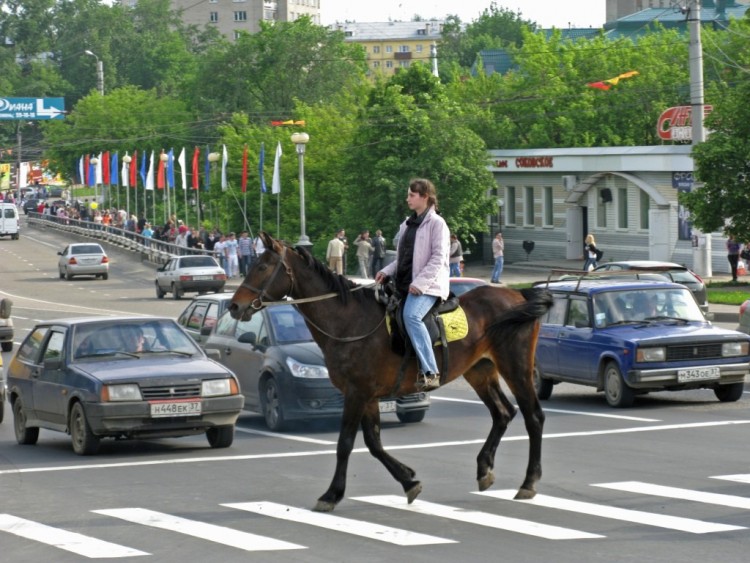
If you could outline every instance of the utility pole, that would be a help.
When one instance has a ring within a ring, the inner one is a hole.
[[[687,17],[690,38],[689,45],[689,64],[692,132],[692,147],[705,141],[704,119],[704,97],[703,62],[701,36],[701,9],[700,0],[690,0]],[[693,266],[698,276],[712,277],[712,238],[710,233],[702,233],[693,227]],[[694,185],[692,189],[699,189],[699,185]]]

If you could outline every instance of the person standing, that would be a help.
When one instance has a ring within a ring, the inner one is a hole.
[[[371,241],[373,248],[372,262],[371,266],[372,278],[375,278],[376,274],[383,266],[386,253],[386,240],[382,235],[382,231],[378,229]]]
[[[729,261],[732,278],[732,282],[738,282],[737,272],[740,250],[742,246],[731,233],[730,233],[726,243],[728,261]]]
[[[344,250],[342,256],[342,267],[343,273],[347,273],[347,252],[349,247],[347,238],[346,237],[344,229],[340,229],[336,236],[340,239],[344,246]]]
[[[448,297],[450,272],[449,262],[450,232],[445,221],[438,213],[438,204],[435,186],[427,179],[414,179],[410,183],[407,193],[407,204],[412,213],[400,226],[398,238],[397,260],[387,265],[376,274],[376,282],[381,283],[393,276],[397,294],[405,297],[403,301],[403,313],[404,323],[419,363],[417,386],[420,390],[432,390],[440,387],[440,377],[430,336],[423,319],[437,301]]]
[[[326,259],[331,270],[341,275],[344,273],[343,266],[343,259],[345,251],[345,246],[338,234],[344,231],[339,231],[329,243],[327,248]]]
[[[500,277],[502,273],[504,262],[504,240],[501,232],[498,232],[492,242],[492,248],[494,261],[494,267],[491,276],[491,283],[500,284]]]
[[[449,260],[450,264],[450,275],[453,277],[461,277],[461,265],[463,253],[461,244],[456,235],[451,233],[450,238],[450,256]]]
[[[238,244],[235,233],[234,232],[230,232],[224,246],[227,263],[226,271],[229,278],[239,277],[239,267]]]
[[[585,261],[583,267],[583,271],[588,271],[597,267],[597,258],[598,250],[594,236],[590,233],[585,237],[584,252]]]
[[[221,233],[218,240],[214,243],[213,250],[215,256],[220,265],[224,270],[227,277],[229,277],[229,273],[227,261],[225,248],[226,244],[226,237]]]
[[[369,279],[369,275],[368,275],[370,256],[373,252],[373,248],[368,230],[363,230],[355,240],[354,243],[357,247],[356,255],[358,260],[359,268],[359,273],[362,278]]]
[[[240,274],[244,277],[249,271],[252,262],[253,248],[252,241],[249,237],[247,230],[243,230],[238,241]]]

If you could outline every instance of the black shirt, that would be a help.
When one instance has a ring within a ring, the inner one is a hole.
[[[421,215],[417,216],[415,211],[406,221],[406,228],[399,242],[399,247],[397,260],[397,267],[394,281],[398,294],[405,297],[407,295],[412,279],[413,256],[416,234],[418,229],[424,219],[429,208]]]

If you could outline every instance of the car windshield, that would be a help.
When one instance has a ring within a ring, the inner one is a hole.
[[[216,267],[217,265],[213,258],[206,256],[193,256],[180,259],[180,268],[208,267]]]
[[[85,245],[81,245],[71,246],[71,254],[75,255],[88,254],[103,254],[103,249],[99,245],[93,244],[89,244]]]
[[[171,320],[135,319],[131,321],[103,322],[94,322],[76,325],[72,339],[72,356],[75,361],[87,359],[117,356],[137,358],[144,354],[162,353],[190,356],[201,353],[191,339]]]
[[[269,311],[269,316],[276,338],[277,342],[281,344],[293,342],[307,342],[312,341],[312,336],[303,318],[297,310],[290,306],[275,307]]]
[[[671,320],[680,322],[699,321],[706,321],[692,295],[686,288],[655,288],[653,289],[627,289],[598,293],[593,298],[595,327],[603,327],[619,324],[638,323],[646,321]]]

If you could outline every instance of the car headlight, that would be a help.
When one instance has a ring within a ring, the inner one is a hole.
[[[750,346],[748,342],[729,342],[722,344],[722,356],[747,356]]]
[[[643,348],[638,348],[636,355],[636,362],[658,362],[665,361],[666,357],[666,348],[662,347],[645,347]]]
[[[107,385],[103,387],[102,396],[102,402],[129,401],[142,401],[142,396],[138,385],[134,383],[130,384],[125,384]]]
[[[287,357],[286,362],[292,375],[292,376],[301,378],[318,379],[328,378],[328,371],[325,366],[304,364],[290,357]]]
[[[236,381],[232,378],[227,378],[221,379],[206,380],[202,381],[201,394],[202,397],[210,397],[230,395],[238,394],[239,390]]]

